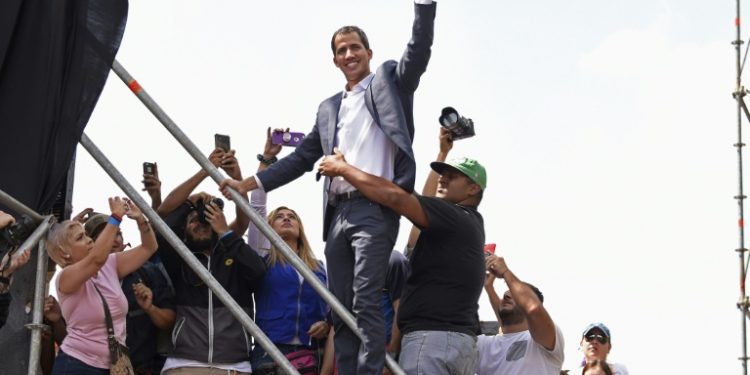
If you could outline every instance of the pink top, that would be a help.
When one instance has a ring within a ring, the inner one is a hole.
[[[96,284],[107,302],[111,313],[116,337],[119,342],[124,344],[126,339],[126,317],[128,310],[127,300],[121,289],[120,283],[117,275],[117,261],[116,254],[110,254],[106,262],[96,275],[85,282],[76,292],[69,294],[62,293],[59,288],[59,276],[56,283],[56,287],[63,316],[67,323],[67,335],[63,341],[61,348],[65,353],[91,366],[106,369],[110,368],[109,354],[104,309],[101,299],[94,286]]]

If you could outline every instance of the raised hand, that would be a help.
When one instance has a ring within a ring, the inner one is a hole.
[[[123,198],[125,201],[128,207],[128,211],[126,213],[127,217],[139,223],[140,223],[145,220],[144,216],[142,212],[138,206],[128,198]]]
[[[288,132],[289,128],[285,129],[277,128],[273,129],[273,133],[270,126],[267,129],[267,136],[265,145],[263,155],[265,159],[269,159],[279,154],[282,149],[282,145],[273,144],[272,139],[272,134],[276,132]]]
[[[221,168],[226,172],[228,176],[236,180],[242,180],[241,170],[239,166],[237,158],[235,156],[235,150],[231,150],[223,154],[221,158]]]
[[[453,141],[451,132],[447,128],[440,127],[439,143],[440,149],[440,153],[447,156],[447,155],[453,146]]]
[[[220,236],[224,235],[229,229],[226,219],[223,212],[213,201],[208,201],[211,202],[205,205],[205,215],[206,219],[211,226],[214,231]]]
[[[223,149],[216,147],[211,153],[208,158],[211,163],[216,167],[219,168],[221,165],[222,157],[225,153]]]
[[[111,212],[112,213],[120,217],[124,216],[128,210],[128,206],[124,199],[117,197],[109,197],[109,204]]]

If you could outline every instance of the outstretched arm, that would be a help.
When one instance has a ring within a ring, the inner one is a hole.
[[[117,253],[117,268],[118,278],[122,279],[142,266],[155,252],[157,248],[157,242],[155,234],[150,225],[138,207],[131,201],[126,199],[129,209],[127,216],[136,222],[141,236],[141,244],[130,250]]]
[[[398,64],[397,74],[399,86],[402,90],[407,91],[414,92],[418,86],[421,75],[425,72],[431,55],[431,47],[433,42],[434,30],[434,23],[436,4],[429,0],[416,0],[414,5],[415,15],[412,28],[412,35],[407,47]]]
[[[553,350],[555,346],[556,335],[554,323],[544,306],[532,289],[513,274],[508,268],[505,262],[504,258],[491,255],[486,259],[486,264],[488,271],[493,273],[496,277],[500,277],[504,279],[516,304],[520,307],[526,317],[529,324],[529,330],[532,337],[535,341],[549,350]]]
[[[417,197],[408,193],[400,187],[392,182],[383,178],[366,173],[347,163],[339,150],[334,148],[334,155],[326,156],[319,166],[319,172],[323,175],[332,177],[341,176],[369,199],[390,208],[397,213],[406,217],[413,223],[423,228],[428,227],[428,219]]]
[[[208,172],[201,168],[197,173],[171,191],[163,201],[157,210],[157,213],[163,218],[173,211],[185,202],[194,190],[203,180],[209,176]],[[209,156],[209,160],[213,165],[217,167],[221,166],[221,159],[224,152],[221,148],[216,148]]]

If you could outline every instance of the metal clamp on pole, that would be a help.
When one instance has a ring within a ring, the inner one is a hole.
[[[81,137],[80,143],[84,147],[125,193],[141,210],[148,218],[155,229],[159,231],[187,264],[213,292],[232,314],[269,354],[280,367],[289,375],[299,375],[286,358],[257,326],[254,322],[242,309],[231,296],[197,259],[161,218],[119,172],[84,132]]]
[[[251,208],[247,199],[234,190],[230,189],[233,200],[250,219],[254,224],[284,256],[290,263],[329,305],[352,331],[362,340],[362,333],[357,326],[353,316],[330,292],[327,288],[307,267],[295,252],[291,250],[281,238],[256,211]],[[200,151],[176,124],[122,66],[116,59],[113,63],[112,69],[131,90],[188,152],[209,175],[218,183],[222,182],[225,178],[221,173]],[[386,353],[386,365],[394,375],[406,375],[391,356]]]

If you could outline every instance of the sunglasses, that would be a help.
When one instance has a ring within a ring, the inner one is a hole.
[[[588,342],[595,340],[599,342],[604,345],[608,343],[608,338],[605,336],[597,334],[592,334],[585,337],[585,340]]]

